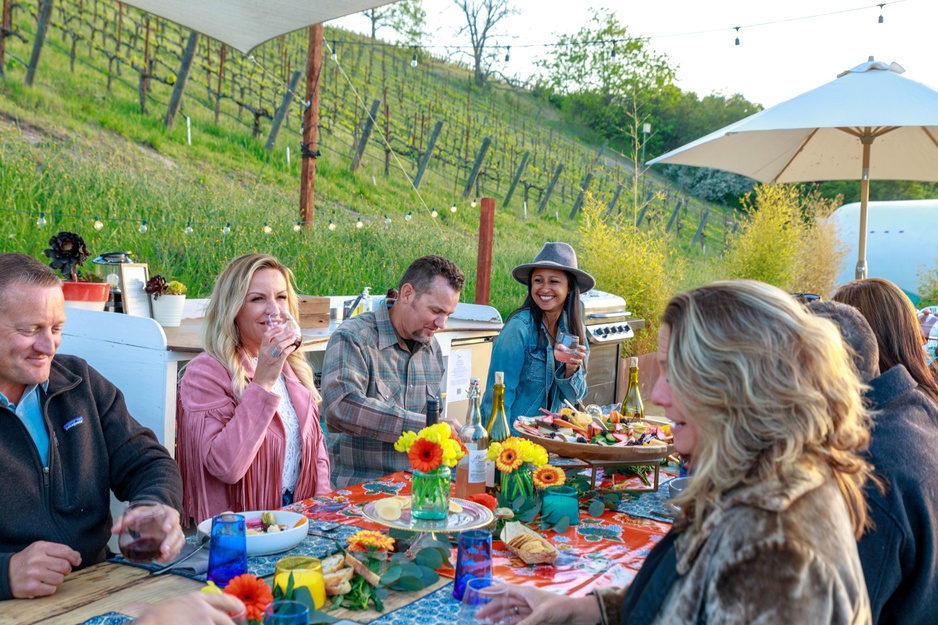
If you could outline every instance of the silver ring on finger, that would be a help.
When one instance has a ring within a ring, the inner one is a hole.
[[[280,356],[282,354],[282,350],[278,347],[275,346],[272,350],[271,352],[272,356],[276,358]]]

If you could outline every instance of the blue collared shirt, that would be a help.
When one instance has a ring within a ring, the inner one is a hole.
[[[17,415],[23,423],[33,440],[41,459],[42,465],[47,467],[50,438],[44,422],[40,400],[40,386],[44,392],[48,385],[48,380],[40,385],[33,385],[26,388],[18,405],[14,405],[6,396],[0,393],[0,399],[6,407]]]

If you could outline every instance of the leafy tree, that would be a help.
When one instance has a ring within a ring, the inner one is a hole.
[[[839,239],[833,223],[826,219],[839,204],[839,200],[829,200],[822,197],[816,189],[805,192],[796,185],[758,185],[754,198],[749,194],[745,195],[744,206],[750,218],[730,240],[725,259],[726,277],[757,279],[790,291],[812,292],[828,297],[833,291],[838,270],[847,248]]]
[[[389,27],[399,34],[402,42],[410,46],[421,45],[422,41],[427,35],[426,30],[426,12],[423,8],[421,0],[400,0],[394,4],[371,8],[362,12],[365,17],[369,19],[371,28],[371,40],[377,39],[377,31],[384,27]]]
[[[517,9],[513,7],[510,0],[453,0],[455,5],[462,11],[467,23],[458,29],[457,36],[468,34],[471,42],[474,74],[474,79],[477,86],[484,87],[495,55],[491,50],[486,49],[494,35],[493,31],[497,24],[511,15],[518,13]]]

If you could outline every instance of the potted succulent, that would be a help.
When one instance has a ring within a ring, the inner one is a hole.
[[[157,274],[148,280],[144,289],[149,294],[152,314],[152,318],[164,327],[176,327],[180,325],[183,312],[187,288],[183,283],[174,280],[168,281],[162,276]]]
[[[79,268],[89,256],[89,252],[81,236],[73,232],[61,231],[49,240],[50,248],[44,250],[44,254],[51,259],[50,266],[61,273],[65,279],[63,283],[63,291],[67,306],[103,311],[109,296],[110,285],[93,272],[82,273]]]

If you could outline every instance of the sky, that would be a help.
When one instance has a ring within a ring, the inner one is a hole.
[[[525,78],[534,72],[533,62],[551,50],[542,45],[555,42],[560,34],[573,34],[589,22],[592,10],[612,9],[632,36],[649,37],[651,50],[665,54],[677,69],[677,84],[682,90],[696,92],[700,97],[712,93],[727,95],[738,94],[767,108],[830,81],[841,72],[866,61],[872,55],[877,60],[900,63],[906,70],[905,76],[938,88],[938,47],[934,43],[934,26],[938,21],[938,0],[893,0],[881,9],[872,0],[786,0],[780,3],[763,0],[623,0],[604,2],[581,0],[513,0],[519,14],[506,19],[496,29],[495,43],[512,46],[508,64],[500,60],[495,67],[509,76]],[[424,0],[432,47],[468,43],[468,37],[456,38],[455,32],[464,19],[451,0]],[[361,32],[370,32],[368,21],[359,15],[336,20],[330,23]],[[394,39],[394,31],[379,31],[379,37]],[[432,52],[443,53],[442,46]],[[733,43],[738,35],[741,45]]]

